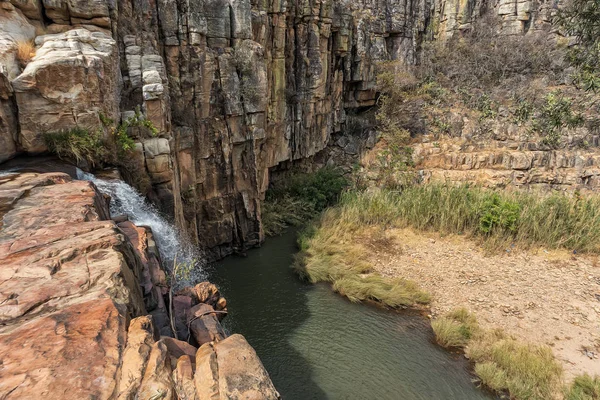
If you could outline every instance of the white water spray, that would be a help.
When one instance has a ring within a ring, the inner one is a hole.
[[[204,257],[192,245],[183,240],[177,228],[163,217],[154,206],[149,203],[135,188],[120,180],[107,180],[98,178],[77,168],[77,179],[92,181],[101,192],[111,197],[110,208],[111,216],[126,215],[136,226],[146,226],[151,228],[163,262],[170,267],[177,256],[177,263],[195,264],[192,274],[187,280],[197,282],[205,278],[202,270]]]

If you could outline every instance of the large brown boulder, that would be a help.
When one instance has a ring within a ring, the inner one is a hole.
[[[225,339],[226,335],[213,308],[207,304],[198,304],[190,309],[188,315],[187,324],[196,342],[200,346],[209,342],[218,342]]]
[[[39,36],[36,40],[37,50],[35,56],[25,69],[12,83],[19,112],[20,134],[19,140],[23,150],[32,153],[39,153],[47,150],[42,133],[72,129],[75,125],[92,131],[102,128],[100,114],[118,121],[119,113],[119,100],[118,95],[119,81],[118,54],[115,40],[103,33],[89,31],[85,29],[75,29],[59,34]]]
[[[117,395],[118,400],[132,400],[134,399],[141,384],[144,373],[145,367],[156,339],[151,317],[147,316],[142,316],[131,321],[128,331],[126,348],[123,353],[120,377]]]
[[[200,399],[220,400],[231,399],[260,400],[275,400],[280,398],[268,375],[256,353],[242,335],[235,334],[217,343],[206,343],[199,349],[196,355],[196,370],[195,379],[196,393]]]

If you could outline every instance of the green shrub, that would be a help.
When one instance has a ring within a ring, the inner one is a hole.
[[[496,118],[497,114],[497,105],[487,94],[483,94],[476,98],[476,108],[481,114],[480,119],[492,119]]]
[[[130,127],[145,127],[153,137],[158,134],[158,130],[150,120],[146,120],[137,109],[135,115],[115,127],[113,120],[99,112],[99,119],[105,129],[90,130],[79,127],[57,132],[45,133],[44,139],[49,151],[60,157],[74,162],[78,164],[85,162],[89,167],[93,168],[105,165],[113,165],[119,167],[126,181],[131,184],[142,193],[146,193],[152,186],[144,165],[135,157],[130,156],[135,147],[135,140],[127,134]]]
[[[480,216],[479,230],[485,234],[490,234],[494,229],[498,229],[513,232],[517,229],[517,225],[521,210],[521,206],[516,202],[503,199],[496,193],[492,193],[483,203],[479,212]]]
[[[585,374],[575,378],[573,382],[566,392],[565,396],[565,400],[600,400],[600,377],[596,376],[593,377],[587,374]]]
[[[570,47],[567,56],[567,60],[577,68],[576,81],[580,84],[587,90],[597,91],[600,86],[600,24],[597,23],[600,19],[600,3],[596,0],[572,0],[566,4],[566,6],[559,11],[558,18],[559,25],[565,30],[566,36],[572,36],[577,38],[576,46]]]
[[[543,105],[535,117],[532,128],[534,132],[542,135],[544,144],[554,148],[558,147],[561,142],[564,128],[574,128],[582,125],[585,121],[583,117],[580,113],[575,113],[572,108],[572,101],[564,96],[559,92],[554,92],[550,93],[545,97]]]
[[[284,180],[276,183],[268,190],[262,206],[262,212],[263,228],[266,234],[270,236],[279,234],[289,226],[297,226],[307,222],[326,208],[336,203],[343,190],[350,184],[340,170],[335,168],[325,167],[313,173],[297,173]]]
[[[523,99],[519,99],[515,102],[517,103],[514,113],[515,118],[515,122],[520,123],[525,123],[530,119],[533,114],[534,110],[534,105],[527,100]]]

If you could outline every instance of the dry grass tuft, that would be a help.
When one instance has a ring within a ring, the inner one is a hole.
[[[475,363],[475,372],[480,378],[483,384],[498,392],[507,391],[512,398],[519,399],[546,400],[556,398],[562,390],[562,369],[548,346],[520,342],[500,331],[488,331],[478,335],[466,346],[466,353]]]
[[[587,374],[580,376],[576,377],[572,384],[566,392],[565,396],[565,400],[596,400],[600,399],[600,377],[596,376],[593,377]]]
[[[31,40],[29,41],[23,40],[17,42],[17,49],[16,56],[17,60],[23,68],[35,57],[36,52],[35,43]]]
[[[348,205],[332,208],[323,213],[318,223],[305,230],[300,238],[301,251],[295,263],[295,268],[298,273],[312,282],[327,282],[332,284],[334,290],[356,302],[367,300],[371,300],[390,307],[410,306],[416,304],[427,304],[430,299],[428,294],[418,288],[415,283],[405,279],[389,278],[371,274],[372,266],[365,256],[374,251],[373,246],[374,242],[367,239],[373,237],[372,226],[361,222],[358,210]],[[344,200],[349,195],[342,195]],[[388,243],[385,239],[381,243]],[[346,205],[346,200],[341,201]]]
[[[464,308],[460,308],[450,313],[445,316],[432,321],[432,326],[438,343],[442,346],[447,348],[458,347],[463,347],[467,345],[469,341],[479,329],[479,327],[475,317]]]
[[[509,336],[500,330],[494,330],[486,331],[480,328],[475,317],[465,309],[461,308],[433,321],[432,326],[435,333],[437,342],[444,347],[457,347],[464,348],[466,354],[475,364],[475,373],[481,380],[482,384],[500,393],[507,393],[514,399],[549,400],[560,396],[562,385],[562,369],[548,346],[539,346],[519,341]]]

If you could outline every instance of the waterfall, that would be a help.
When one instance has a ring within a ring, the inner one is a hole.
[[[151,228],[164,265],[170,268],[176,256],[178,264],[183,263],[187,265],[195,265],[189,276],[184,277],[185,283],[196,283],[205,279],[203,268],[204,258],[199,250],[183,239],[177,228],[160,214],[158,210],[145,199],[138,191],[128,184],[120,180],[109,180],[98,178],[77,168],[77,179],[93,182],[101,193],[111,196],[110,209],[111,216],[127,215],[130,221],[139,226],[146,226]]]

